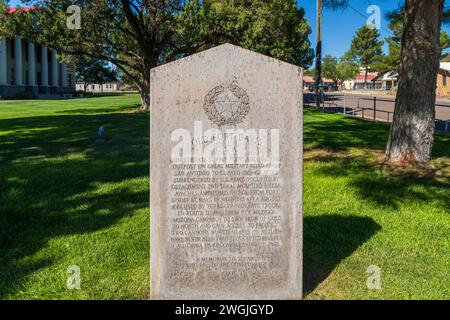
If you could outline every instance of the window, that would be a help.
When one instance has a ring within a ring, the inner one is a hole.
[[[447,86],[447,76],[445,75],[443,75],[443,86]]]

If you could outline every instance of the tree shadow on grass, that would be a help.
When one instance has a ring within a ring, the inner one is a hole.
[[[39,157],[52,157],[61,156],[78,151],[92,154],[96,152],[108,154],[112,152],[110,147],[119,147],[126,151],[128,147],[144,146],[148,150],[148,145],[144,145],[148,140],[148,114],[140,113],[132,114],[112,113],[110,114],[80,115],[54,116],[43,116],[28,118],[20,118],[0,120],[0,126],[3,132],[10,132],[2,136],[0,143],[0,160],[2,164],[14,161]],[[107,143],[97,143],[97,133],[100,126],[105,128]]]
[[[91,108],[83,108],[79,109],[71,109],[55,112],[57,114],[97,114],[106,113],[112,110],[110,109],[112,108],[97,108],[99,109]],[[136,109],[136,110],[141,106],[138,104],[131,106],[126,106],[118,108],[115,108],[115,111],[120,112],[120,111],[124,111]]]
[[[326,216],[308,217],[304,218],[304,227],[303,234],[304,238],[303,273],[304,275],[303,294],[307,295],[313,291],[321,282],[325,280],[342,260],[349,256],[382,228],[372,218],[338,215],[330,215]]]
[[[450,188],[450,178],[448,174],[450,166],[450,137],[439,135],[435,135],[434,154],[435,161],[432,168],[421,170],[407,170],[397,169],[384,163],[383,156],[389,131],[389,125],[385,124],[344,117],[339,115],[330,115],[308,109],[305,113],[310,115],[310,120],[305,126],[305,149],[314,155],[308,157],[307,161],[317,161],[323,164],[312,169],[315,174],[337,177],[345,177],[349,179],[349,186],[358,193],[362,201],[368,201],[380,206],[384,206],[395,210],[399,208],[399,204],[406,202],[426,203],[432,201],[438,202],[442,208],[450,209],[450,196],[439,191]],[[315,154],[314,150],[324,150],[325,152]],[[352,150],[359,150],[355,155]]]
[[[349,189],[356,194],[361,201],[367,202],[372,206],[389,209],[390,212],[396,212],[402,205],[414,203],[425,206],[432,203],[433,207],[446,212],[450,207],[450,178],[448,174],[450,165],[450,137],[436,135],[434,149],[435,162],[432,169],[404,172],[388,166],[383,161],[383,153],[389,133],[389,126],[385,124],[350,118],[338,115],[326,114],[312,110],[305,110],[305,133],[304,138],[307,162],[313,161],[318,163],[309,168],[308,175],[344,178]],[[304,291],[305,295],[313,291],[322,281],[326,279],[338,263],[350,255],[360,246],[382,228],[370,217],[328,216],[308,217],[304,218]]]
[[[20,290],[22,284],[30,274],[53,264],[58,255],[40,258],[32,257],[53,239],[69,235],[90,233],[107,228],[115,224],[123,217],[133,215],[137,210],[148,207],[148,187],[138,188],[130,181],[149,175],[148,156],[149,149],[148,132],[148,114],[99,114],[101,115],[51,116],[0,120],[0,126],[5,133],[0,141],[0,298],[4,298]],[[96,132],[99,126],[105,126],[107,135],[107,142],[96,142]],[[102,191],[99,186],[110,185],[109,189]]]
[[[305,151],[307,151],[319,148],[334,151],[344,151],[353,148],[379,150],[384,151],[388,140],[390,125],[386,123],[369,121],[336,114],[330,114],[311,109],[305,109],[304,142]],[[435,140],[433,154],[434,157],[450,157],[450,136],[435,135]]]
[[[384,148],[388,138],[389,128],[387,124],[362,120],[335,114],[331,114],[309,109],[305,109],[304,144],[306,151],[319,148],[335,151],[339,151],[348,150],[352,148],[361,148],[380,149]]]
[[[347,184],[349,188],[355,192],[361,200],[371,203],[382,208],[387,208],[391,210],[398,210],[402,204],[409,203],[426,204],[431,203],[445,210],[450,209],[450,178],[447,174],[450,170],[450,163],[442,162],[436,163],[433,169],[426,169],[410,170],[392,167],[383,163],[367,154],[354,155],[348,154],[331,153],[327,155],[318,155],[310,157],[308,161],[318,161],[322,164],[311,169],[314,174],[319,175],[330,176],[338,178],[344,177],[348,180]],[[447,193],[441,192],[448,189]]]

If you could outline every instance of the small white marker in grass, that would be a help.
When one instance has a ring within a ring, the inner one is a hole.
[[[68,267],[67,272],[69,275],[66,282],[68,290],[80,290],[81,288],[81,271],[79,267],[75,265],[72,265]]]
[[[381,268],[375,265],[371,265],[367,268],[366,273],[369,275],[366,282],[367,288],[370,290],[381,290]]]

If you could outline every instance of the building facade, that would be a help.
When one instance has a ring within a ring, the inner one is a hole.
[[[448,97],[450,92],[450,62],[441,62],[440,65],[437,78],[437,95],[443,97]]]
[[[72,92],[75,86],[73,72],[67,65],[63,64],[58,61],[58,53],[53,49],[49,49],[43,46],[35,44],[17,35],[14,39],[0,39],[0,96],[7,97],[13,97],[20,93],[26,93],[31,95],[66,94]]]
[[[109,93],[116,92],[120,90],[120,84],[119,80],[114,82],[110,82],[101,84],[97,83],[88,84],[82,83],[77,83],[76,86],[76,91],[82,91],[96,93]]]
[[[382,82],[375,79],[379,76],[378,75],[377,73],[368,73],[367,76],[367,84],[366,81],[365,73],[361,73],[357,75],[351,80],[348,80],[343,83],[344,90],[381,90],[382,86]]]

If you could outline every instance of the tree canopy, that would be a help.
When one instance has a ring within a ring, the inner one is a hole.
[[[367,84],[367,74],[370,67],[374,65],[375,62],[380,61],[383,53],[382,51],[382,47],[384,43],[382,40],[379,40],[380,35],[378,31],[374,28],[372,28],[365,24],[361,28],[357,30],[356,34],[353,39],[351,44],[350,53],[358,62],[360,66],[365,68],[365,81]]]
[[[311,64],[313,56],[308,37],[311,30],[304,17],[304,10],[297,7],[295,0],[203,0],[98,0],[94,1],[74,0],[36,0],[27,2],[40,9],[30,13],[20,12],[0,21],[0,32],[11,35],[22,34],[34,41],[55,49],[67,55],[84,56],[111,62],[124,74],[135,82],[141,91],[142,103],[145,108],[149,108],[150,76],[150,69],[162,64],[225,42],[233,43],[249,49],[305,67]],[[68,29],[66,24],[68,16],[66,10],[69,5],[78,5],[81,9],[81,30]]]
[[[330,55],[324,56],[322,70],[325,77],[333,80],[336,87],[340,86],[344,81],[352,79],[355,75],[359,73],[359,67],[350,59],[345,55],[338,59]]]
[[[335,9],[340,8],[344,8],[348,6],[349,2],[349,0],[323,0],[323,4],[326,8],[327,7]]]
[[[86,91],[87,86],[94,83],[103,84],[108,82],[117,81],[118,75],[116,71],[111,65],[104,61],[99,59],[94,59],[83,56],[73,57],[71,60],[71,64],[75,66],[75,75],[78,81],[82,82],[84,85],[84,91]]]
[[[389,53],[385,55],[381,61],[375,63],[375,68],[381,73],[393,71],[398,73],[400,66],[401,49],[403,30],[403,23],[405,11],[405,7],[402,3],[398,9],[391,11],[386,14],[386,18],[389,19],[389,28],[392,32],[392,36],[386,38],[388,45]],[[447,49],[450,48],[450,37],[447,32],[441,30],[440,37],[440,46],[443,53],[442,57],[449,55],[443,52]],[[443,18],[443,23],[448,23],[449,20],[447,11],[447,18]]]

